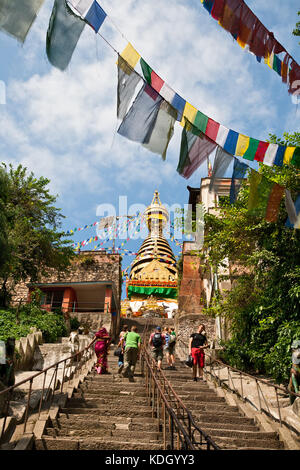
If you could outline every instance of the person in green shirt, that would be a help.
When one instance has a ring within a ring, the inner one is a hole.
[[[137,331],[137,327],[132,325],[131,331],[126,333],[123,337],[121,341],[121,346],[123,350],[125,342],[124,361],[124,366],[123,377],[129,377],[129,381],[134,381],[134,375],[135,367],[140,355],[141,343],[141,338]]]

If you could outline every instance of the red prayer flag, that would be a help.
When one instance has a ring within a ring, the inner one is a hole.
[[[211,15],[214,19],[219,20],[223,15],[224,8],[225,4],[225,0],[215,0],[214,4],[212,8]]]
[[[207,124],[206,130],[205,131],[205,135],[208,136],[211,140],[216,141],[217,136],[220,126],[221,125],[213,120],[214,119],[209,118]]]
[[[269,143],[261,141],[260,141],[257,149],[255,155],[254,160],[261,162],[263,162],[265,154],[268,148],[269,144]]]
[[[152,70],[151,77],[151,84],[154,89],[159,93],[164,83],[164,81],[153,71]]]

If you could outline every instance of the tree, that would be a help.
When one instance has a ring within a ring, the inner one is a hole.
[[[293,34],[296,36],[300,36],[300,21],[296,23],[296,27],[293,31]],[[300,11],[298,11],[298,16],[300,16]]]
[[[285,227],[287,215],[284,203],[282,200],[277,222],[271,223],[265,221],[262,208],[258,208],[255,214],[248,212],[249,182],[245,181],[235,204],[222,206],[218,217],[208,214],[205,218],[206,227],[205,246],[208,262],[216,273],[224,263],[224,259],[229,259],[230,269],[228,277],[233,283],[232,289],[223,296],[218,293],[211,306],[207,311],[216,315],[221,313],[231,320],[231,339],[224,343],[225,348],[224,357],[231,365],[247,370],[256,370],[270,375],[277,381],[287,380],[291,355],[290,346],[293,339],[300,337],[300,269],[299,265],[300,253],[300,231]],[[269,167],[261,164],[259,170],[265,177],[290,189],[294,200],[300,191],[299,170],[291,165],[280,167]],[[283,140],[271,135],[270,141],[279,143],[300,145],[300,133],[285,134]]]
[[[27,169],[20,164],[15,170],[12,165],[1,164],[0,169],[0,223],[2,228],[0,239],[1,250],[0,259],[0,306],[7,307],[15,285],[21,281],[29,280],[33,282],[37,280],[40,275],[46,275],[50,267],[62,272],[66,270],[73,255],[73,251],[70,245],[70,241],[65,239],[65,234],[59,228],[63,217],[59,209],[54,206],[57,197],[50,195],[48,185],[50,181],[43,177],[35,178],[33,173],[28,174]]]

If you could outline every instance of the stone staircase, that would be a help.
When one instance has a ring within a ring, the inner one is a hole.
[[[163,449],[162,440],[162,434],[158,429],[158,424],[147,401],[144,380],[140,372],[140,363],[137,364],[134,383],[120,377],[117,372],[117,367],[118,358],[114,357],[111,350],[108,360],[111,374],[105,375],[97,375],[92,371],[68,401],[66,407],[61,410],[57,419],[47,426],[41,438],[35,441],[35,450],[150,450],[159,451]],[[264,432],[256,425],[254,420],[244,416],[237,406],[230,406],[223,397],[218,396],[213,387],[202,381],[193,382],[191,376],[191,370],[177,359],[176,370],[167,370],[164,363],[164,373],[172,384],[175,391],[189,409],[199,427],[204,430],[222,450],[279,450],[285,448],[275,432]]]
[[[224,398],[218,395],[212,385],[211,388],[206,381],[199,380],[195,383],[192,379],[192,371],[177,359],[176,370],[168,370],[164,366],[164,372],[166,376],[171,383],[175,391],[189,410],[194,418],[200,429],[206,432],[219,447],[224,450],[278,450],[283,449],[283,443],[280,441],[276,432],[264,432],[258,428],[253,419],[246,417],[240,412],[238,407],[229,405]]]
[[[158,430],[157,420],[152,417],[152,411],[147,401],[144,380],[141,376],[140,367],[140,362],[137,364],[134,383],[129,383],[128,379],[122,378],[117,374],[118,358],[113,356],[112,350],[108,357],[110,375],[99,375],[91,372],[68,401],[66,407],[61,410],[57,419],[46,428],[41,438],[35,441],[35,450],[162,450],[161,434]]]

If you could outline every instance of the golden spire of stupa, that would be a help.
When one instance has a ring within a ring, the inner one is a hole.
[[[130,281],[139,280],[137,281],[166,282],[177,282],[177,276],[176,260],[170,247],[169,244],[163,235],[163,230],[169,219],[169,215],[168,211],[162,204],[159,197],[159,192],[155,190],[152,202],[147,208],[144,213],[145,218],[149,232],[147,237],[142,244],[138,252],[137,256],[132,265],[130,276]]]

